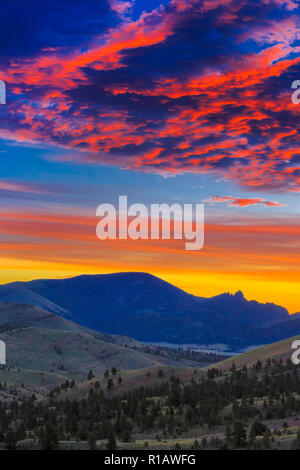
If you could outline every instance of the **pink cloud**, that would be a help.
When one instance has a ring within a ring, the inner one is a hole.
[[[11,181],[0,181],[0,190],[15,192],[25,193],[40,194],[47,194],[61,192],[63,188],[60,188],[54,185],[47,185],[27,183]]]
[[[234,206],[245,207],[247,206],[260,204],[264,205],[268,207],[285,207],[285,204],[274,201],[267,201],[261,198],[243,198],[228,196],[211,196],[210,198],[205,200],[204,202],[215,203],[228,203],[228,206]]]
[[[122,15],[129,11],[130,10],[132,6],[132,3],[129,1],[123,1],[115,0],[111,0],[110,2],[110,6],[112,10],[113,10],[120,15]]]

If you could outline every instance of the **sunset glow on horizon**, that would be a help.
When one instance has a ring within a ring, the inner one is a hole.
[[[300,230],[299,206],[300,160],[299,118],[300,106],[292,103],[292,82],[300,79],[300,2],[292,0],[237,1],[233,0],[120,0],[54,2],[39,6],[39,21],[19,1],[19,13],[24,20],[17,30],[12,27],[16,8],[7,7],[7,19],[0,32],[0,79],[6,82],[6,104],[0,105],[0,267],[0,284],[15,281],[128,271],[139,271],[151,273],[193,294],[205,297],[241,290],[247,299],[281,304],[291,313],[299,312]],[[205,244],[203,250],[187,252],[182,240],[98,240],[96,236],[96,207],[103,202],[115,204],[120,194],[127,194],[131,203],[205,204]]]

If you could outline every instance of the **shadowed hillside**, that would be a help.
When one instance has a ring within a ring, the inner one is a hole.
[[[0,382],[18,386],[20,393],[22,389],[22,384],[29,389],[46,390],[53,387],[67,379],[73,379],[77,382],[85,380],[90,369],[97,375],[102,375],[106,369],[110,369],[114,366],[119,370],[129,370],[168,365],[173,366],[192,364],[199,368],[199,364],[188,361],[173,360],[169,357],[162,357],[124,346],[129,339],[109,336],[80,326],[70,321],[36,307],[20,304],[0,303],[0,339],[6,343],[7,355],[7,365],[1,367],[1,378]],[[136,346],[138,342],[133,342],[131,346]]]

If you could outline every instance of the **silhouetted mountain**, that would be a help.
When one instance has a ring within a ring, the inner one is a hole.
[[[248,335],[248,339],[255,345],[260,345],[274,342],[300,334],[300,318],[293,318],[295,315],[291,315],[288,320],[273,325],[267,328],[252,328]]]
[[[39,306],[41,308],[63,316],[68,316],[69,314],[66,310],[40,295],[22,285],[22,284],[14,283],[0,286],[0,303],[1,301],[23,304]]]
[[[291,319],[296,320],[294,319],[299,319],[300,317],[300,312],[296,312],[298,313],[295,313],[291,315]]]
[[[53,280],[39,280],[22,283],[17,282],[4,286],[0,286],[0,299],[5,300],[9,286],[9,300],[13,302],[14,290],[20,296],[20,288],[25,289],[30,300],[37,306],[40,300],[49,302],[48,309],[63,316],[68,316],[81,325],[106,333],[127,335],[142,341],[207,344],[222,343],[236,348],[257,344],[258,338],[265,338],[267,331],[271,337],[264,342],[273,342],[273,326],[282,322],[290,324],[290,317],[286,309],[271,303],[263,304],[253,301],[247,301],[240,290],[235,295],[227,293],[210,298],[196,297],[150,274],[133,272],[102,275],[85,275],[67,279]],[[31,298],[28,293],[32,293]]]

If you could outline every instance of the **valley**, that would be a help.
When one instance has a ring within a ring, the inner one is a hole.
[[[210,299],[196,298],[156,278],[134,273],[127,290],[128,276],[83,277],[62,281],[41,281],[0,287],[0,339],[5,342],[8,362],[0,367],[0,449],[150,449],[257,449],[266,448],[287,449],[300,447],[300,368],[291,362],[291,343],[297,338],[298,318],[290,318],[285,310],[272,304],[265,305],[247,301],[241,293],[227,294]],[[269,332],[295,332],[289,337],[257,348],[254,342],[246,347],[246,352],[239,353],[246,340],[245,331],[253,341]],[[177,326],[181,325],[182,337],[192,331],[205,342],[177,343],[173,340]],[[156,338],[164,341],[143,341],[139,338],[148,337],[156,323]],[[136,329],[135,337],[130,337],[131,327],[140,320],[144,330]],[[109,304],[108,297],[112,281],[117,293]],[[236,325],[236,336],[226,337],[233,321]],[[99,325],[107,325],[110,317],[110,325],[101,332]]]

